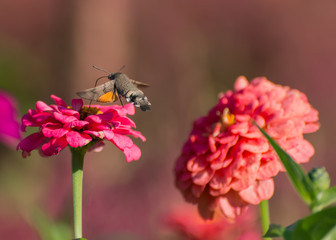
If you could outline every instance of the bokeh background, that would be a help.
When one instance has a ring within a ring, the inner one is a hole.
[[[305,167],[326,166],[335,185],[335,157],[336,79],[336,2],[329,0],[321,2],[313,1],[221,1],[217,0],[209,1],[101,0],[97,1],[33,0],[28,1],[2,0],[0,4],[0,88],[10,93],[16,98],[21,116],[39,100],[51,103],[50,95],[54,94],[69,102],[76,97],[75,92],[93,86],[95,79],[105,74],[91,67],[95,65],[112,72],[125,65],[123,72],[132,78],[152,85],[145,91],[152,104],[152,112],[137,111],[132,118],[147,139],[145,143],[135,141],[142,150],[142,157],[138,162],[126,163],[123,154],[111,144],[107,144],[102,153],[87,153],[84,169],[84,236],[89,239],[174,239],[160,221],[164,215],[184,204],[181,194],[174,188],[173,167],[190,130],[194,119],[205,114],[217,101],[218,93],[232,88],[235,79],[240,75],[244,75],[249,79],[259,76],[267,76],[271,81],[296,88],[306,93],[310,102],[320,113],[321,128],[318,132],[307,136],[316,149],[315,155]],[[0,239],[57,239],[57,234],[70,234],[72,222],[72,197],[70,152],[67,148],[57,156],[43,159],[35,151],[28,159],[22,159],[20,153],[1,144],[0,149]],[[284,174],[276,176],[276,188],[274,196],[270,201],[272,223],[287,225],[308,214],[308,210],[298,197]]]

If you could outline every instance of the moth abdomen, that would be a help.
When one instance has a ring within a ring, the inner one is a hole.
[[[148,100],[148,99],[141,90],[137,89],[137,91],[130,91],[124,96],[128,102],[134,103],[133,104],[137,107],[141,107],[139,108],[143,111],[150,110],[150,106],[151,104]]]

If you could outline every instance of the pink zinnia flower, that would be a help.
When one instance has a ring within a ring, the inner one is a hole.
[[[261,233],[257,232],[258,228],[256,218],[254,211],[249,211],[238,217],[234,223],[221,216],[216,216],[216,218],[212,220],[204,220],[194,211],[186,206],[184,206],[179,209],[176,209],[165,215],[162,222],[171,230],[181,237],[177,239],[204,240],[232,239],[239,240],[247,239],[252,240],[261,240]],[[245,237],[249,235],[249,239]]]
[[[5,144],[12,147],[15,146],[20,138],[20,131],[19,124],[17,121],[17,114],[16,103],[14,99],[8,94],[2,91],[0,91],[0,107],[2,114],[2,115],[0,119],[0,140]]]
[[[84,146],[90,143],[95,147],[102,147],[102,140],[106,139],[123,151],[126,157],[126,161],[138,160],[141,155],[141,151],[127,135],[131,135],[145,141],[145,137],[139,132],[132,129],[135,128],[135,123],[125,115],[133,115],[135,111],[133,104],[128,104],[123,107],[115,105],[107,106],[83,106],[83,101],[80,99],[72,99],[72,106],[68,106],[63,100],[51,94],[51,98],[55,101],[56,105],[48,105],[40,100],[36,104],[36,110],[31,109],[22,117],[22,130],[25,131],[27,126],[39,128],[37,132],[30,135],[24,139],[18,144],[17,149],[21,149],[24,157],[30,154],[31,150],[38,149],[42,155],[49,156],[58,154],[58,152],[68,146],[75,148]]]
[[[284,169],[277,155],[268,142],[253,123],[257,123],[261,127],[273,138],[279,143],[281,147],[291,155],[297,163],[306,163],[314,153],[314,147],[303,138],[303,134],[315,132],[319,128],[318,119],[318,112],[309,104],[305,95],[300,91],[274,84],[265,78],[256,78],[249,84],[245,77],[239,77],[235,84],[235,91],[228,91],[220,96],[218,104],[209,111],[208,115],[196,120],[188,140],[184,145],[181,156],[177,160],[175,170],[177,187],[181,190],[187,201],[198,204],[199,211],[204,218],[211,218],[218,208],[228,218],[233,219],[244,211],[249,204],[258,205],[260,201],[270,199],[274,190],[274,183],[272,178]]]

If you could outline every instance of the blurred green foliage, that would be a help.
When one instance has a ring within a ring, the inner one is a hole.
[[[6,44],[0,42],[0,89],[5,90],[15,97],[19,105],[19,110],[24,112],[36,102],[39,97],[44,95],[43,93],[47,87],[48,82],[46,79],[47,66],[43,66],[43,62],[35,56],[35,55],[17,47]]]
[[[71,239],[72,233],[71,226],[65,223],[59,222],[55,222],[48,218],[45,212],[44,212],[40,209],[36,208],[31,212],[32,219],[31,223],[38,233],[41,239],[46,240],[60,240]]]

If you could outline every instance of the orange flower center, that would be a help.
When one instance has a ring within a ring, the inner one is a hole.
[[[230,113],[229,109],[227,108],[225,108],[222,113],[218,112],[219,117],[220,115],[220,119],[215,125],[214,130],[212,134],[213,138],[214,137],[218,136],[221,132],[225,131],[227,128],[235,123],[235,118],[234,114]]]
[[[230,113],[229,109],[227,108],[226,107],[223,111],[223,112],[220,117],[221,117],[222,124],[227,127],[233,125],[235,122],[235,118],[234,114]]]

